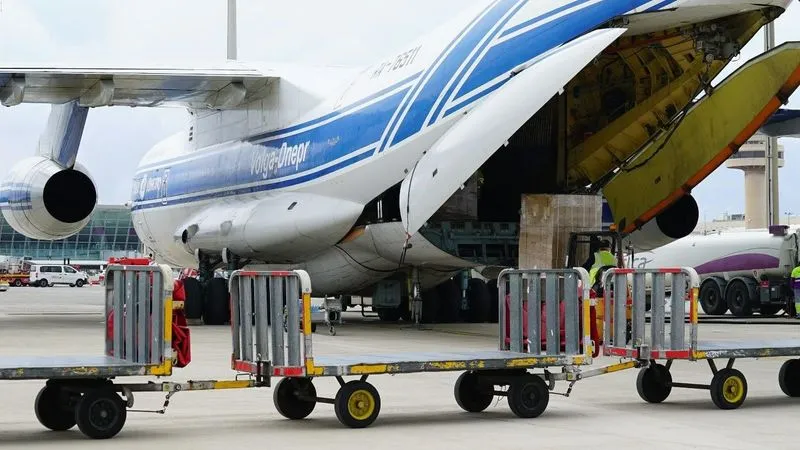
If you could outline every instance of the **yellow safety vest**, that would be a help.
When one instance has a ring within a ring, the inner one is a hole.
[[[617,260],[615,256],[609,251],[600,251],[595,253],[594,263],[589,273],[590,279],[590,286],[594,285],[596,281],[596,275],[600,268],[608,266],[617,266]]]
[[[791,273],[791,277],[792,279],[796,279],[800,278],[800,266],[798,266],[794,268]]]

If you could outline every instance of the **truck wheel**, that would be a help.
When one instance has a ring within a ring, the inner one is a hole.
[[[21,280],[20,279],[16,279],[14,282],[14,286],[17,287],[21,287],[23,284]]]
[[[701,287],[699,295],[699,302],[704,312],[710,315],[722,315],[726,313],[728,309],[728,305],[723,296],[721,290],[716,282],[712,280],[707,280]]]
[[[741,317],[748,317],[752,315],[752,306],[749,291],[745,283],[739,280],[735,280],[729,284],[729,286],[726,292],[726,298],[728,306],[734,316]]]

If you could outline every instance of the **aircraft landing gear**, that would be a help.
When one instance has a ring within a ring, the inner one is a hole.
[[[228,270],[237,270],[239,265],[239,258],[227,252],[223,255],[216,255],[198,251],[198,279],[189,278],[185,280],[184,287],[186,294],[185,308],[187,312],[187,318],[194,319],[202,319],[205,325],[225,325],[229,323],[230,317],[230,306],[227,282],[225,278],[215,277],[214,272],[222,263],[226,264]]]

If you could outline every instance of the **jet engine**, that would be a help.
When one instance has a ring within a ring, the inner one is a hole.
[[[637,251],[649,251],[690,235],[696,227],[699,220],[699,208],[697,202],[691,195],[687,194],[668,208],[647,223],[640,229],[630,234],[625,242]]]
[[[96,205],[97,199],[96,189],[93,181],[84,167],[77,163],[71,168],[65,168],[54,161],[42,156],[34,156],[23,160],[13,167],[4,182],[0,187],[0,203],[4,217],[14,230],[32,239],[53,240],[61,239],[74,235],[86,226]]]

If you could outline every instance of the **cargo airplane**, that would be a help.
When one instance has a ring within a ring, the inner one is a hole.
[[[188,125],[148,151],[133,178],[131,208],[136,232],[155,259],[179,267],[195,267],[206,280],[215,268],[303,268],[311,274],[315,295],[369,295],[383,320],[409,319],[409,310],[421,311],[421,321],[492,320],[497,313],[496,291],[478,277],[457,283],[454,276],[474,269],[490,280],[500,268],[517,265],[521,194],[600,194],[607,200],[614,222],[637,249],[654,248],[690,234],[698,220],[698,206],[690,192],[765,124],[785,134],[797,134],[795,113],[780,110],[800,83],[800,43],[790,41],[749,61],[721,83],[711,83],[761,29],[791,7],[791,0],[486,0],[460,12],[444,25],[371,65],[354,71],[287,64],[246,63],[232,58],[215,66],[16,66],[0,60],[0,99],[5,106],[48,102],[53,108],[36,154],[16,164],[2,186],[2,214],[15,230],[34,239],[62,239],[78,233],[87,223],[98,201],[94,181],[76,158],[89,109],[107,106],[187,108]],[[224,281],[205,281],[204,318],[211,324],[227,319]],[[409,308],[409,299],[421,299],[421,309]]]

